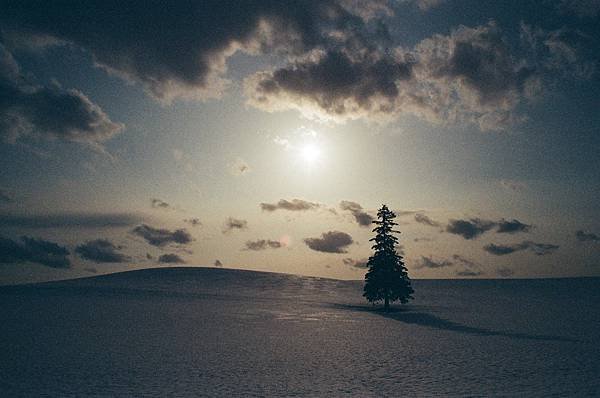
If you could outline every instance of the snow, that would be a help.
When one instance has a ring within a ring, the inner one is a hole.
[[[600,396],[600,278],[529,280],[413,280],[416,300],[399,311],[383,314],[362,301],[362,282],[335,280],[235,270],[199,268],[170,268],[135,271],[77,280],[0,288],[0,396],[346,396]]]

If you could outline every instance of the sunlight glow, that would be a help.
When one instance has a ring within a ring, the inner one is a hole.
[[[319,158],[321,154],[321,153],[320,149],[314,144],[312,143],[304,145],[301,149],[301,155],[305,162],[309,164],[314,164]]]

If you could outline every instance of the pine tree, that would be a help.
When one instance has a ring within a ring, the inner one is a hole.
[[[413,299],[412,295],[413,291],[409,277],[402,257],[396,252],[396,246],[399,239],[392,234],[401,232],[392,229],[397,224],[392,220],[397,216],[384,204],[377,214],[378,220],[372,222],[378,226],[372,230],[377,235],[369,241],[374,241],[372,248],[375,252],[369,259],[367,264],[369,269],[365,276],[365,283],[363,296],[370,302],[374,303],[383,300],[385,310],[389,311],[389,303],[398,300],[402,303],[406,303],[409,299]]]

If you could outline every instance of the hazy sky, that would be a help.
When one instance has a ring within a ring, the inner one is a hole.
[[[141,267],[181,264],[240,268],[354,279],[363,278],[365,259],[370,255],[371,217],[383,202],[396,211],[407,265],[412,278],[472,278],[574,276],[600,275],[600,61],[600,0],[483,1],[423,0],[355,1],[218,1],[154,2],[87,1],[70,3],[3,1],[0,14],[0,283],[89,275]]]

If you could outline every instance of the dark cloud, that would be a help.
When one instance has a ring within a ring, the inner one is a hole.
[[[531,241],[525,241],[515,244],[505,245],[489,244],[484,246],[484,250],[489,253],[494,255],[499,256],[510,254],[518,251],[529,250],[538,255],[544,255],[553,253],[560,246],[552,244],[538,243]]]
[[[73,43],[89,51],[98,66],[125,79],[139,83],[155,97],[165,102],[177,97],[192,98],[218,96],[228,82],[223,79],[228,58],[239,50],[253,55],[275,50],[290,54],[302,53],[335,39],[329,32],[335,31],[346,36],[363,26],[361,16],[367,8],[344,6],[333,0],[249,1],[236,2],[215,0],[197,0],[184,2],[163,3],[138,1],[125,2],[109,1],[61,4],[20,2],[0,7],[0,22],[5,29],[32,38],[52,38],[45,43]]]
[[[14,241],[0,236],[0,263],[23,263],[28,262],[40,264],[54,268],[69,268],[71,264],[67,256],[71,253],[64,247],[60,246],[54,242],[22,236],[19,241]]]
[[[15,142],[19,137],[28,135],[38,137],[93,144],[98,144],[109,139],[122,130],[122,124],[112,122],[100,107],[87,98],[84,94],[76,90],[66,90],[56,85],[45,87],[36,86],[25,83],[18,66],[11,54],[0,43],[0,138],[7,142]]]
[[[303,240],[309,248],[316,251],[331,253],[347,253],[346,248],[354,242],[352,237],[346,233],[338,231],[331,231],[324,233],[318,238],[307,238]]]
[[[470,28],[462,26],[454,30],[448,36],[436,35],[422,41],[411,50],[398,48],[385,52],[366,45],[359,50],[353,47],[337,48],[313,53],[279,69],[254,74],[245,80],[245,90],[251,105],[267,111],[298,109],[307,116],[337,120],[354,119],[364,117],[383,121],[397,118],[404,114],[413,114],[435,123],[452,123],[461,122],[474,123],[482,130],[501,130],[519,121],[521,117],[514,112],[517,106],[533,94],[538,81],[535,69],[527,65],[525,59],[519,59],[497,26],[491,22],[485,25]]]
[[[496,226],[496,223],[492,221],[479,219],[480,218],[472,218],[469,220],[450,220],[446,228],[446,232],[453,234],[459,235],[468,240],[476,238],[485,232],[490,230]]]
[[[61,214],[20,215],[0,214],[0,227],[16,227],[37,229],[50,228],[97,228],[120,227],[126,227],[134,225],[140,221],[140,216],[132,213],[103,213],[96,214],[92,213],[88,214],[80,213],[63,213]]]
[[[214,261],[213,265],[216,267],[222,267],[223,265],[223,263],[219,260],[218,259]]]
[[[13,199],[9,194],[4,191],[5,190],[0,189],[0,203],[6,203],[4,204],[13,203],[14,200]]]
[[[185,264],[185,260],[176,254],[164,254],[160,256],[159,256],[158,260],[160,263],[177,264]]]
[[[189,224],[194,227],[198,226],[202,226],[202,225],[201,221],[197,218],[191,218],[189,219],[185,219],[183,220],[184,222]]]
[[[229,217],[225,222],[223,226],[222,232],[224,233],[228,233],[234,230],[243,230],[248,228],[248,223],[246,220]]]
[[[123,247],[114,245],[113,243],[106,239],[98,239],[96,240],[89,241],[76,247],[75,252],[84,259],[99,263],[121,263],[129,261],[131,258],[119,252]]]
[[[497,268],[496,271],[497,275],[501,276],[502,277],[509,277],[513,275],[514,275],[514,271],[512,269],[505,267],[499,267],[501,268]]]
[[[160,208],[165,209],[170,208],[170,207],[169,203],[168,203],[156,198],[152,198],[151,201],[151,207],[154,208]]]
[[[368,258],[365,258],[357,260],[350,258],[345,258],[342,260],[345,265],[356,268],[360,269],[364,269],[368,268]]]
[[[416,263],[415,268],[426,268],[435,269],[449,267],[454,265],[453,261],[447,260],[434,260],[432,257],[422,256]]]
[[[260,206],[263,211],[273,212],[279,209],[283,210],[294,211],[304,211],[316,209],[322,206],[320,204],[300,199],[296,199],[288,200],[282,199],[273,204],[269,203],[261,203]]]
[[[184,245],[190,243],[193,239],[186,229],[178,229],[173,231],[165,229],[154,228],[145,224],[141,224],[133,229],[132,233],[143,238],[145,240],[151,245],[159,247],[162,247],[171,243],[181,244]]]
[[[357,223],[361,226],[366,227],[371,225],[374,220],[373,216],[364,211],[361,205],[355,202],[349,201],[341,201],[339,206],[343,210],[350,211],[354,218]]]
[[[600,236],[597,235],[593,233],[587,233],[582,230],[578,230],[575,234],[577,240],[581,242],[592,241],[596,241],[596,242],[600,241]]]
[[[441,227],[441,224],[438,222],[433,220],[427,216],[421,213],[417,213],[414,217],[415,221],[418,223],[434,227]]]
[[[481,265],[469,259],[457,254],[453,254],[452,258],[456,265],[460,265],[464,267],[454,273],[458,276],[465,277],[470,277],[479,276],[484,274]]]
[[[515,219],[508,221],[503,219],[498,222],[498,227],[496,231],[498,233],[507,233],[511,234],[521,232],[529,232],[532,226],[521,222]]]
[[[504,180],[504,179],[499,182],[502,187],[508,190],[514,191],[515,192],[519,192],[524,190],[528,187],[527,186],[524,182],[513,180]]]
[[[277,249],[285,246],[283,243],[279,241],[261,239],[254,241],[247,241],[245,244],[245,250],[258,251],[265,250],[270,248],[273,249]]]

